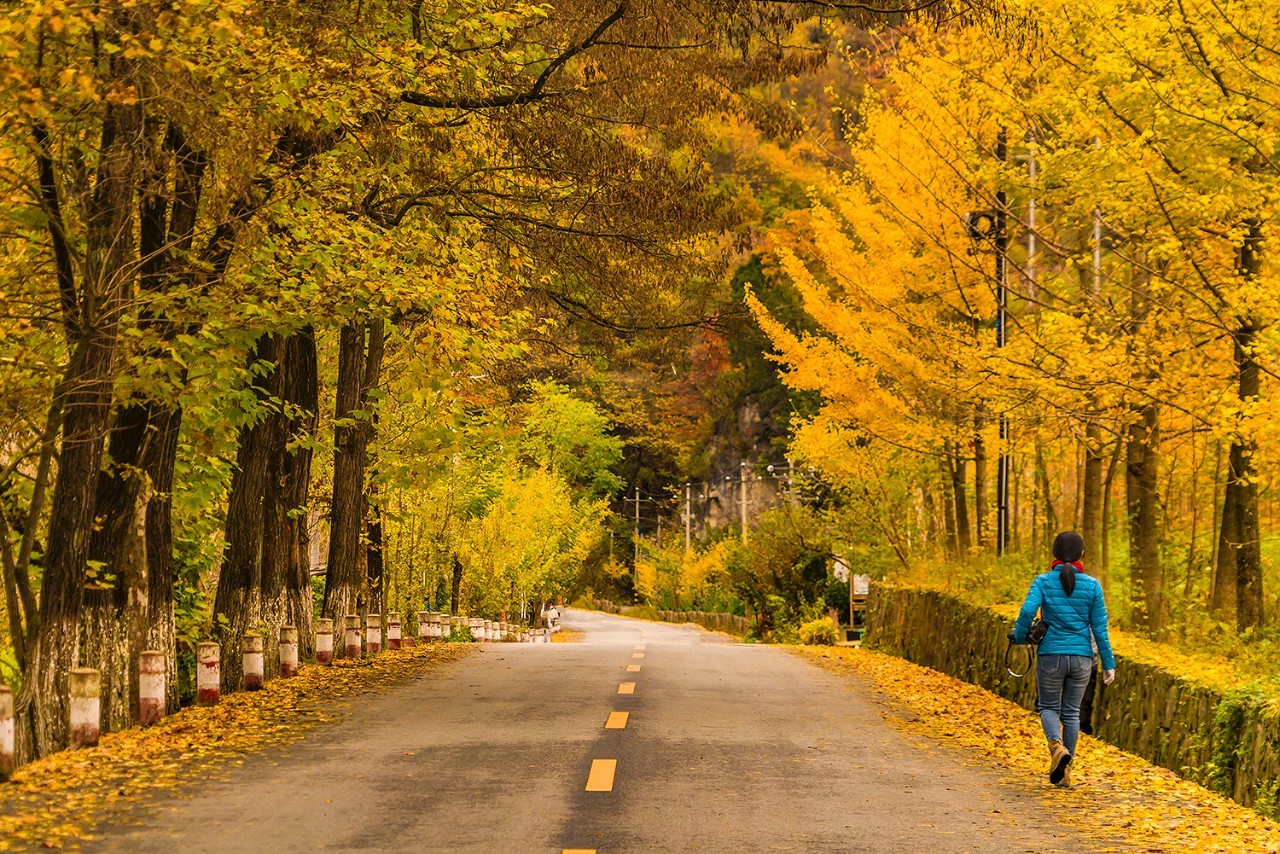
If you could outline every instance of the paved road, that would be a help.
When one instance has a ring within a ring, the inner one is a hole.
[[[496,645],[408,686],[357,701],[348,719],[314,731],[298,744],[249,760],[225,780],[192,787],[184,800],[157,802],[134,816],[143,826],[110,830],[91,851],[374,851],[561,852],[569,848],[604,852],[753,851],[920,852],[1087,850],[1082,842],[1038,813],[1035,798],[999,781],[997,773],[966,767],[955,752],[909,744],[869,690],[776,648],[739,644],[692,626],[672,626],[570,610],[565,627],[583,632],[582,642],[550,645]]]

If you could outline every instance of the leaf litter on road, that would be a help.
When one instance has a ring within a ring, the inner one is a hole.
[[[836,674],[860,676],[907,714],[891,718],[903,729],[964,753],[964,758],[1007,772],[1007,782],[1039,796],[1057,821],[1081,829],[1082,839],[1099,841],[1109,838],[1125,841],[1125,849],[1152,852],[1280,852],[1280,826],[1250,809],[1110,745],[1083,735],[1072,768],[1072,789],[1057,789],[1047,782],[1044,737],[1037,717],[1023,708],[978,687],[894,656],[858,648],[798,647],[799,653]]]
[[[441,665],[461,658],[475,648],[464,644],[438,644],[391,652],[359,660],[338,659],[331,667],[304,666],[295,678],[271,680],[259,692],[240,692],[226,696],[214,707],[188,707],[152,726],[104,734],[96,748],[60,752],[19,768],[10,783],[0,785],[0,851],[39,848],[73,848],[93,838],[92,828],[105,820],[125,821],[129,806],[155,792],[229,772],[243,763],[245,756],[266,748],[297,742],[315,725],[341,716],[349,698],[399,685]]]

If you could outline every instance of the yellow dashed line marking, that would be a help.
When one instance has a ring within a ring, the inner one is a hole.
[[[636,683],[632,682],[624,682],[619,685],[617,694],[628,694],[626,695],[634,694]]]
[[[596,849],[566,849],[568,848],[562,850],[562,854],[597,854]]]
[[[610,713],[605,725],[605,729],[624,729],[628,721],[629,713],[624,711],[620,712],[616,711]]]
[[[626,667],[626,672],[639,672],[641,669],[641,665],[637,664],[631,664]]]
[[[592,763],[585,789],[588,792],[612,792],[617,763],[616,759],[594,759]]]
[[[635,659],[642,659],[646,656],[644,652],[634,652],[632,658]]]
[[[634,647],[636,651],[644,651],[646,648],[645,644],[638,644]]]

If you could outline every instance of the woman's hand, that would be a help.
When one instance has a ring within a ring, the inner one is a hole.
[[[1113,683],[1115,679],[1116,672],[1114,669],[1110,669],[1103,672],[1103,681],[1104,685],[1109,685]]]

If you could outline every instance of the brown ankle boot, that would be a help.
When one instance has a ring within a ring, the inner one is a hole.
[[[1061,788],[1072,788],[1071,779],[1071,764],[1069,763],[1064,769],[1062,779],[1057,783],[1055,785]]]
[[[1054,739],[1049,741],[1048,746],[1050,756],[1049,781],[1055,785],[1059,785],[1065,774],[1072,757],[1060,740]]]

